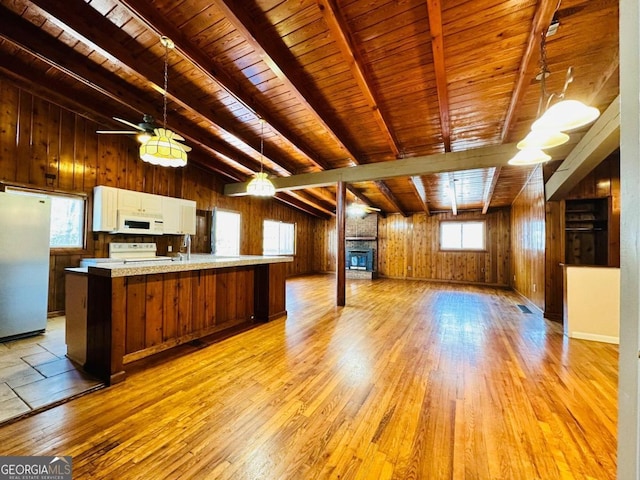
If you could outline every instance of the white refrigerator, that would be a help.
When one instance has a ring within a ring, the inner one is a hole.
[[[42,332],[46,329],[49,271],[50,199],[41,197],[0,192],[0,342]]]

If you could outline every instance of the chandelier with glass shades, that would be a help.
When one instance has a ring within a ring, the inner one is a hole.
[[[565,99],[566,90],[573,79],[573,68],[569,67],[562,91],[558,94],[548,94],[546,90],[546,79],[550,74],[547,66],[546,45],[547,31],[542,31],[541,38],[540,71],[535,78],[540,81],[541,93],[537,116],[537,120],[533,122],[530,133],[516,145],[519,151],[508,163],[512,165],[531,165],[548,161],[552,157],[543,151],[566,143],[570,138],[566,132],[582,127],[596,120],[600,114],[597,108],[588,106],[579,101]]]
[[[268,178],[267,173],[263,171],[263,160],[264,126],[264,119],[260,118],[261,127],[260,148],[260,172],[256,173],[254,178],[247,184],[247,192],[249,195],[261,197],[270,197],[275,195],[275,188],[271,181]]]
[[[163,114],[163,127],[154,129],[154,134],[144,141],[140,147],[140,158],[144,161],[154,165],[173,167],[184,167],[187,163],[187,154],[192,148],[180,143],[184,138],[171,130],[166,128],[167,114],[168,65],[168,50],[174,48],[174,44],[172,40],[162,35],[160,41],[165,48],[164,69]]]

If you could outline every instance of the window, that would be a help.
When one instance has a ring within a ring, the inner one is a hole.
[[[263,226],[263,255],[293,255],[295,252],[295,224],[275,221],[265,220]]]
[[[241,217],[240,213],[216,209],[214,216],[213,241],[212,249],[214,254],[218,255],[233,256],[239,255],[240,249],[240,225]]]
[[[51,203],[50,247],[58,249],[79,248],[84,248],[85,205],[86,201],[86,197],[82,195],[67,194],[25,189],[14,187],[7,187],[5,192],[16,194],[39,196],[49,198]]]
[[[440,249],[445,250],[485,250],[485,221],[468,221],[462,222],[444,221],[440,223]]]

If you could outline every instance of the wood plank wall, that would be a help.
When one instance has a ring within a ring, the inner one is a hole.
[[[542,166],[538,166],[532,172],[526,184],[512,204],[511,213],[511,246],[512,272],[511,287],[527,298],[543,312],[545,305],[545,204]]]
[[[102,127],[90,120],[29,92],[0,76],[0,181],[77,193],[86,193],[89,199],[89,227],[91,223],[91,193],[94,186],[104,185],[195,200],[199,211],[211,211],[216,206],[240,212],[242,216],[241,254],[262,254],[262,222],[264,218],[295,223],[297,240],[295,261],[287,267],[287,275],[313,272],[313,251],[314,218],[291,208],[274,199],[258,199],[227,197],[222,195],[223,180],[215,174],[190,164],[184,170],[150,166],[138,158],[138,146],[132,137],[116,135],[98,135],[94,132]],[[69,251],[52,251],[50,266],[49,312],[60,312],[64,310],[64,268],[78,266],[81,257],[108,257],[108,242],[113,241],[158,241],[159,253],[165,253],[168,244],[179,245],[179,237],[173,236],[156,237],[97,234],[89,232],[85,249]],[[195,240],[192,245],[205,249],[207,242]],[[207,222],[197,222],[201,229]],[[48,179],[45,175],[56,176]],[[207,233],[199,232],[198,237]]]
[[[553,172],[553,165],[540,171],[536,170],[512,205],[512,271],[519,272],[511,286],[524,295],[533,303],[543,309],[545,317],[557,321],[563,321],[563,276],[560,264],[564,262],[565,251],[564,230],[564,201],[544,202],[544,183]],[[620,179],[619,152],[615,152],[601,163],[568,194],[566,199],[586,199],[611,197],[611,209],[609,221],[609,266],[620,266]],[[539,246],[540,220],[544,220],[544,246]],[[533,292],[533,282],[537,287],[541,285],[541,279],[544,279],[544,293],[539,287]]]
[[[412,279],[422,279],[508,286],[509,282],[510,261],[509,244],[510,231],[509,216],[509,209],[499,209],[482,216],[479,212],[462,212],[455,216],[449,213],[435,214],[429,216],[424,213],[417,213],[407,217],[396,215],[378,219],[378,271],[381,276]],[[439,250],[439,223],[444,220],[479,220],[487,220],[487,250],[483,252],[443,252]],[[335,271],[336,266],[335,221],[317,221],[315,238],[318,246],[315,268],[320,271]]]

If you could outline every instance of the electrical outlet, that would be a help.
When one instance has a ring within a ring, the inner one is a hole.
[[[407,268],[408,271],[411,271],[412,269],[411,265],[410,267],[409,265]]]
[[[534,282],[533,287],[533,292],[535,293],[537,290],[537,286]]]
[[[516,275],[513,276],[513,280],[515,283],[516,279]]]
[[[167,252],[170,253],[172,252],[172,247],[170,244],[167,248]]]

